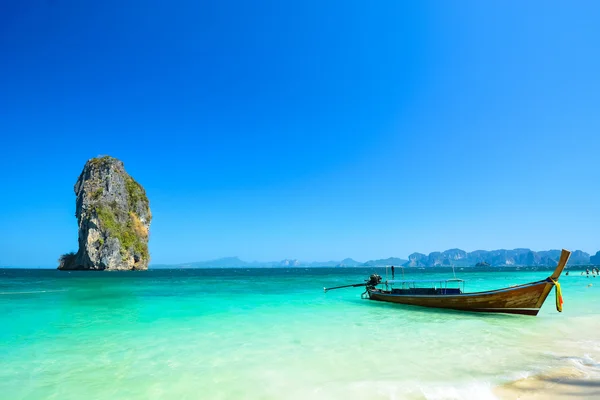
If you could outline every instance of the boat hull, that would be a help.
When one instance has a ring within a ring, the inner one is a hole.
[[[393,294],[387,291],[369,288],[368,292],[370,300],[417,306],[450,309],[463,311],[518,314],[536,316],[554,285],[551,279],[540,281],[498,290],[473,293],[465,293],[453,295],[427,295]]]

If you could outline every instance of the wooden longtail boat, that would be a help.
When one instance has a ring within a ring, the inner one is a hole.
[[[450,309],[464,311],[521,314],[536,316],[552,289],[556,286],[556,305],[558,311],[562,311],[562,297],[558,280],[572,252],[563,249],[557,266],[554,272],[547,279],[529,283],[496,290],[469,293],[465,293],[459,288],[448,288],[457,282],[459,287],[463,281],[459,279],[428,281],[392,280],[383,282],[380,276],[375,274],[365,283],[325,289],[326,291],[343,287],[354,287],[365,286],[366,290],[363,296],[372,300],[418,306]],[[427,282],[442,282],[432,288],[423,288],[415,287],[419,284]],[[402,288],[398,289],[393,288],[393,284],[400,284]],[[383,285],[386,289],[378,287]]]

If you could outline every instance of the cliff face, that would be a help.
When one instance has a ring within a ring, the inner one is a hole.
[[[404,264],[405,266],[414,267],[423,267],[428,266],[428,256],[424,254],[415,252],[409,255],[408,260],[409,261]]]
[[[120,270],[147,269],[149,260],[148,241],[151,216],[148,199],[142,186],[126,173],[122,161],[106,156],[88,160],[74,187],[76,198],[76,215],[78,222],[78,236],[79,248],[78,252],[64,255],[59,259],[59,269]]]

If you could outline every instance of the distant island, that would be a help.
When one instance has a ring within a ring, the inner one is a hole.
[[[503,249],[487,251],[483,250],[468,252],[458,249],[452,249],[441,252],[433,252],[428,255],[420,253],[413,253],[406,259],[393,257],[362,262],[349,258],[338,261],[317,261],[307,262],[294,259],[285,259],[280,261],[264,262],[255,261],[251,262],[245,261],[237,257],[230,257],[207,261],[176,264],[156,264],[149,266],[154,269],[167,268],[281,268],[314,267],[352,268],[359,267],[382,267],[389,265],[426,268],[435,267],[487,267],[510,266],[556,266],[561,250],[534,251],[524,248],[510,250]],[[580,250],[576,250],[572,254],[568,265],[579,265],[600,264],[600,251],[594,256]]]

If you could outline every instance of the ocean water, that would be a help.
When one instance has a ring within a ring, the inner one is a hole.
[[[561,278],[565,302],[563,313],[557,313],[552,292],[537,317],[464,313],[381,303],[360,299],[361,287],[324,292],[322,287],[361,282],[375,269],[313,269],[163,270],[140,272],[100,272],[0,269],[0,399],[368,399],[492,399],[495,385],[567,365],[583,371],[590,380],[600,377],[600,278],[588,278],[575,271]],[[457,271],[458,276],[467,280],[466,291],[479,291],[547,278],[549,271],[517,271],[479,272]],[[406,277],[423,279],[449,277],[449,272],[410,272]]]

